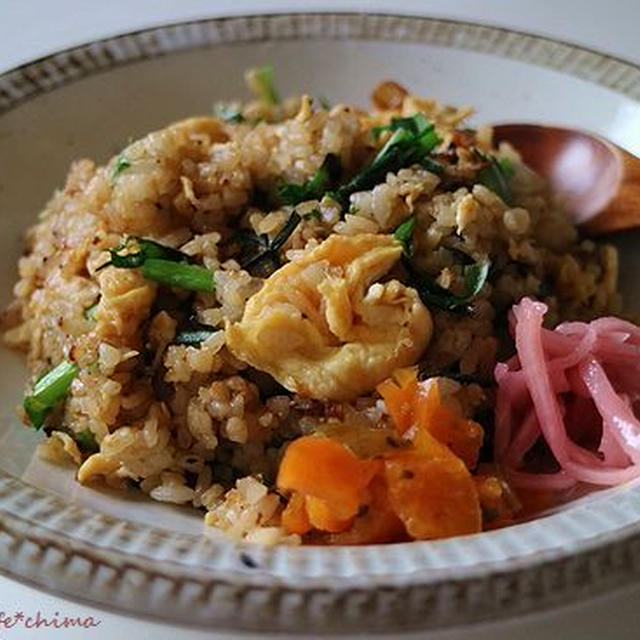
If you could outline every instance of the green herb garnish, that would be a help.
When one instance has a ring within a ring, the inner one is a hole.
[[[99,446],[92,431],[88,428],[80,432],[75,432],[70,434],[74,439],[78,445],[79,449],[84,453],[89,454],[95,453],[99,451]]]
[[[213,110],[214,116],[226,122],[236,123],[236,124],[245,122],[246,120],[244,117],[240,108],[230,103],[219,102],[215,104]]]
[[[407,118],[394,118],[390,124],[374,128],[373,135],[377,137],[384,131],[393,131],[392,135],[376,156],[370,165],[358,173],[348,182],[331,195],[344,207],[347,205],[350,195],[357,192],[367,190],[384,181],[388,173],[395,173],[401,169],[417,164],[421,165],[431,172],[440,174],[443,170],[442,166],[428,155],[441,141],[436,132],[433,124],[428,121],[423,114],[419,113]]]
[[[94,304],[84,309],[83,316],[88,320],[94,322],[97,320],[96,314],[98,307],[99,302],[95,302]]]
[[[178,262],[189,262],[191,257],[178,250],[168,247],[149,239],[134,237],[129,237],[120,245],[113,249],[109,249],[111,260],[98,268],[98,271],[109,266],[113,266],[121,268],[134,268],[141,267],[145,261],[152,258],[156,258]],[[120,254],[123,250],[128,249],[134,247],[138,250],[121,256]]]
[[[280,98],[274,84],[274,74],[272,65],[250,69],[246,77],[249,85],[252,90],[257,96],[261,100],[269,105],[275,105],[280,102]]]
[[[213,272],[201,266],[187,264],[159,258],[150,258],[145,260],[141,266],[141,272],[144,277],[163,285],[192,291],[211,292],[215,291],[215,284]]]
[[[435,280],[426,274],[416,270],[406,257],[403,262],[409,274],[411,282],[416,289],[422,300],[428,306],[433,306],[447,311],[468,313],[472,311],[471,303],[478,294],[486,282],[491,264],[489,260],[479,261],[465,267],[463,271],[465,291],[462,295],[456,295],[438,284]]]
[[[177,332],[174,341],[175,344],[191,346],[198,346],[214,334],[217,330],[212,326],[194,322],[184,329]]]
[[[242,264],[243,269],[249,271],[260,267],[261,273],[268,275],[280,267],[280,258],[279,253],[286,242],[295,230],[302,219],[300,215],[294,211],[285,222],[273,240],[269,243],[267,236],[256,237],[256,244],[262,247],[262,250]]]
[[[328,154],[320,167],[309,180],[302,184],[298,184],[290,183],[282,185],[278,188],[278,196],[281,203],[287,205],[296,205],[302,202],[317,199],[321,199],[325,192],[339,180],[341,173],[341,164],[339,158],[334,154]]]
[[[515,175],[515,168],[513,162],[509,158],[503,157],[498,157],[497,161],[505,177],[509,180]]]
[[[117,156],[112,172],[112,179],[116,179],[119,175],[128,169],[132,166],[131,162],[124,156],[124,152],[122,152]]]
[[[405,256],[412,257],[414,248],[413,245],[413,235],[416,224],[416,220],[415,216],[412,216],[398,226],[393,233],[395,239],[399,241],[402,245]]]
[[[77,364],[67,361],[63,361],[54,368],[39,378],[36,382],[31,393],[25,397],[23,404],[24,409],[31,423],[36,429],[40,429],[51,409],[65,397],[73,380],[80,370]]]
[[[510,206],[514,205],[513,195],[509,183],[510,178],[513,176],[514,170],[512,163],[507,158],[498,159],[492,155],[488,155],[478,152],[484,160],[489,164],[477,173],[477,180],[500,197],[504,203]]]
[[[215,289],[214,277],[213,273],[204,267],[190,264],[191,258],[186,254],[176,249],[162,245],[149,239],[133,237],[127,239],[124,243],[114,249],[110,249],[111,260],[97,269],[99,270],[111,265],[118,268],[141,268],[142,275],[146,278],[167,286],[196,291],[210,292]],[[138,250],[121,256],[120,252],[133,246]]]
[[[388,131],[393,132],[399,130],[404,130],[414,136],[419,136],[428,131],[433,131],[433,124],[421,113],[417,113],[412,116],[399,118],[392,118],[389,124],[373,127],[371,131],[374,137],[378,138],[382,132]]]

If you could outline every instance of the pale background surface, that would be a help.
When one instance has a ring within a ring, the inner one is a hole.
[[[349,2],[332,0],[188,0],[112,0],[100,3],[83,0],[0,0],[0,72],[51,52],[95,39],[150,26],[210,16],[265,12],[276,13],[288,10],[314,10],[373,11],[417,14],[482,22],[550,36],[577,43],[640,62],[640,39],[638,35],[640,4],[639,0],[611,0],[607,2],[586,0],[353,0]],[[229,633],[211,633],[171,627],[100,611],[45,594],[0,576],[0,640],[56,639],[65,640],[110,640],[122,636],[143,640],[199,640],[203,639],[220,640],[232,637]],[[635,639],[640,637],[640,588],[639,584],[620,592],[546,614],[477,628],[428,634],[407,634],[404,639],[455,640],[465,638],[477,640],[548,640]],[[44,616],[93,617],[101,621],[99,626],[90,630],[27,630],[17,627],[4,629],[1,613],[21,612],[34,616],[39,609]],[[262,637],[242,634],[232,636],[239,640]]]

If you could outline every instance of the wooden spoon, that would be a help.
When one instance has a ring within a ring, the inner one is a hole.
[[[502,141],[508,142],[520,153],[525,164],[548,180],[552,189],[563,197],[567,209],[576,223],[589,233],[604,233],[640,227],[640,159],[601,137],[581,131],[557,127],[528,124],[502,124],[494,126],[494,139],[497,144]]]

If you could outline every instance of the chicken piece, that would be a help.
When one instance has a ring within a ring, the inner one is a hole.
[[[226,327],[226,344],[236,357],[270,374],[289,390],[317,399],[349,400],[371,391],[396,368],[414,364],[428,344],[432,333],[432,317],[415,290],[395,280],[377,282],[401,259],[402,247],[391,235],[361,234],[353,236],[331,236],[320,245],[279,269],[265,283],[262,289],[248,301],[242,320]]]

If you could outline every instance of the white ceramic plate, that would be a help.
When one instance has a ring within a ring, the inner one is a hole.
[[[510,615],[559,604],[620,585],[640,575],[640,486],[626,486],[590,495],[546,517],[499,531],[442,541],[355,548],[242,548],[205,529],[198,514],[149,501],[78,486],[71,470],[53,467],[33,457],[38,434],[19,427],[12,408],[20,401],[26,374],[21,358],[5,350],[0,351],[0,571],[66,595],[131,612],[198,625],[268,630],[352,631],[436,627]],[[278,84],[286,94],[305,90],[333,101],[344,99],[366,104],[371,87],[381,79],[393,78],[420,94],[477,106],[476,121],[546,121],[591,129],[640,155],[640,69],[628,63],[562,43],[500,29],[421,18],[324,14],[247,17],[207,21],[150,30],[84,46],[30,64],[0,76],[0,210],[4,227],[0,242],[0,303],[8,302],[23,233],[54,188],[61,184],[71,159],[85,155],[103,161],[132,138],[186,115],[209,112],[213,101],[243,95],[242,71],[249,66],[269,62],[277,68]],[[640,258],[634,254],[637,233],[617,238],[622,250],[622,284],[631,305],[640,302],[632,284],[640,271]]]

